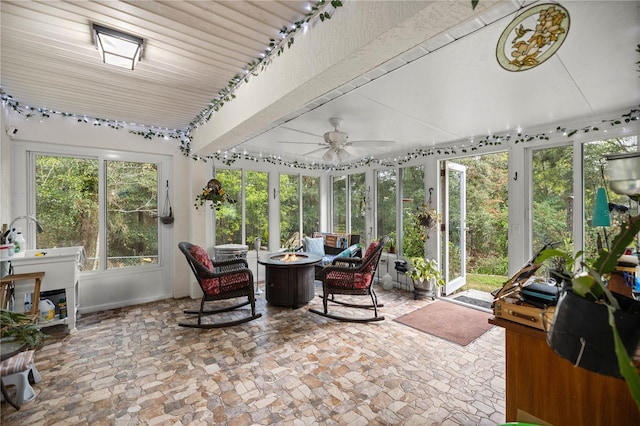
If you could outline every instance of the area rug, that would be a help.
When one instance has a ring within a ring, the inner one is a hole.
[[[424,307],[402,316],[395,319],[395,321],[449,341],[464,346],[469,344],[482,335],[493,326],[487,322],[491,314],[479,310],[448,302],[441,300],[436,301]]]

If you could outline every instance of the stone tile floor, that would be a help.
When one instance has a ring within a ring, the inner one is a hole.
[[[43,380],[34,386],[38,397],[16,411],[4,401],[1,405],[1,425],[70,425],[74,424],[111,425],[213,425],[495,425],[505,421],[505,386],[504,331],[496,326],[467,346],[463,347],[397,323],[393,319],[433,302],[429,300],[415,301],[408,292],[396,289],[387,291],[376,287],[386,321],[370,323],[342,323],[308,312],[309,307],[322,308],[321,298],[316,298],[304,307],[294,310],[271,306],[264,301],[264,294],[258,295],[258,311],[264,315],[255,321],[224,329],[202,330],[178,327],[177,323],[185,319],[182,309],[196,307],[200,301],[183,298],[82,315],[74,335],[65,335],[62,326],[46,329],[53,336],[36,354],[36,363]]]

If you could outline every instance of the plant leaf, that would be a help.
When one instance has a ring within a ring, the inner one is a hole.
[[[617,357],[620,374],[624,377],[632,397],[636,403],[636,404],[640,412],[640,376],[637,371],[628,355],[625,347],[622,341],[615,325],[614,308],[608,305],[609,326],[610,325],[613,333],[614,347]]]
[[[623,255],[626,248],[633,241],[635,236],[640,232],[640,216],[630,217],[629,216],[628,227],[626,223],[622,224],[620,233],[615,237],[609,251],[603,250],[598,258],[593,265],[594,269],[602,275],[611,273],[617,265],[618,258]]]

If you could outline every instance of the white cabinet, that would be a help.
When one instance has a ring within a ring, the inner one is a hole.
[[[78,307],[78,284],[80,263],[84,262],[85,252],[82,246],[47,249],[29,250],[16,254],[9,259],[13,268],[13,274],[19,274],[33,272],[45,272],[41,285],[41,291],[64,290],[67,303],[67,309],[68,315],[66,319],[40,322],[43,326],[54,325],[63,323],[67,325],[69,333],[76,332],[76,318]],[[20,303],[24,303],[25,295],[33,292],[34,285],[32,280],[28,281],[15,281],[15,292],[16,310],[21,310]]]

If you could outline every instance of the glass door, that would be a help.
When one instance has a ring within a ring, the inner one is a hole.
[[[466,284],[466,167],[457,163],[444,162],[444,212],[443,216],[445,228],[443,245],[445,282],[444,294],[448,295]]]

